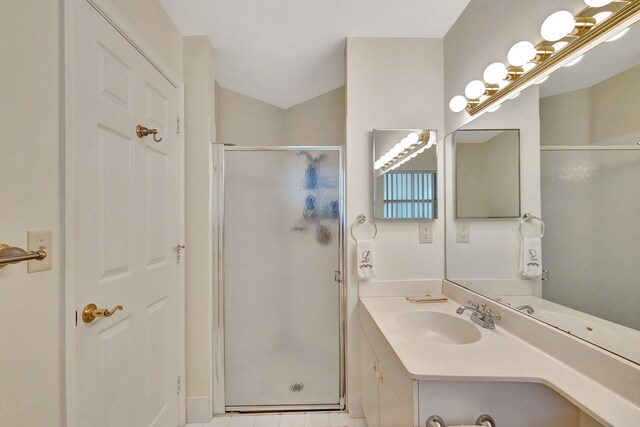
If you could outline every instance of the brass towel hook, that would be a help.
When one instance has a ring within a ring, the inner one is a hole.
[[[137,125],[136,128],[136,133],[139,138],[141,138],[145,137],[149,135],[152,135],[155,142],[160,142],[162,141],[162,137],[161,137],[157,139],[156,136],[158,133],[157,129],[150,129],[141,125]]]

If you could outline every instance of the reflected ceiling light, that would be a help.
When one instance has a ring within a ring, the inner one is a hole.
[[[503,81],[507,79],[508,74],[508,70],[504,63],[496,62],[489,65],[484,71],[483,78],[486,83],[493,84],[498,84]]]
[[[583,59],[584,55],[582,55],[578,57],[571,61],[565,65],[563,66],[565,67],[569,67],[573,66],[577,64]]]
[[[597,24],[598,24],[606,19],[612,15],[612,12],[610,11],[604,11],[596,14],[592,17],[595,19],[596,23]]]
[[[508,61],[511,65],[515,66],[520,67],[536,58],[536,49],[533,43],[526,41],[522,41],[517,43],[509,50],[508,55]]]
[[[511,100],[515,99],[520,96],[522,92],[518,92],[517,94],[509,98]]]
[[[607,5],[611,3],[614,0],[585,0],[585,2],[588,6],[593,7],[602,7]]]
[[[539,85],[545,82],[549,79],[550,75],[548,75],[543,78],[535,82],[536,85]]]
[[[374,166],[375,170],[383,169],[385,172],[394,169],[412,159],[425,150],[431,147],[435,142],[436,136],[434,131],[424,131],[419,133],[413,132],[405,137],[374,162]]]
[[[608,42],[612,42],[617,40],[624,36],[630,29],[631,28],[627,28],[607,40],[605,41]]]
[[[457,95],[452,98],[449,103],[449,107],[451,111],[456,112],[456,113],[461,112],[467,108],[468,103],[467,99],[463,96],[461,95]]]
[[[543,38],[548,41],[557,41],[568,36],[576,36],[591,28],[596,24],[596,20],[591,17],[574,17],[572,13],[567,11],[558,11],[549,16],[543,23],[541,27],[541,33]]]
[[[491,107],[487,109],[487,112],[494,112],[500,109],[500,108],[502,104],[498,104],[496,105]]]

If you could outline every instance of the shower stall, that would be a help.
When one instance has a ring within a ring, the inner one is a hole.
[[[219,247],[220,268],[217,297],[217,355],[214,359],[214,394],[218,403],[216,412],[246,412],[343,409],[345,386],[344,344],[345,340],[344,304],[345,292],[342,281],[344,220],[344,181],[342,147],[224,147],[222,172],[223,192],[218,198],[224,202]]]

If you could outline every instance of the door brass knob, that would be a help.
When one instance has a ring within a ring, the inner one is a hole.
[[[102,309],[98,308],[95,304],[91,303],[86,306],[83,310],[82,314],[82,318],[85,323],[91,323],[95,318],[100,317],[109,317],[113,315],[116,311],[120,310],[124,310],[123,306],[119,305],[110,310],[108,309]]]
[[[158,130],[156,129],[150,129],[141,125],[137,125],[136,128],[136,133],[139,138],[141,138],[145,137],[149,135],[152,135],[155,142],[160,142],[162,141],[162,137],[158,138],[156,138],[157,133],[158,135]]]

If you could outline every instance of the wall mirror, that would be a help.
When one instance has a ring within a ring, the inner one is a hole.
[[[614,38],[595,46],[578,61],[557,70],[542,84],[532,86],[494,113],[482,115],[467,126],[482,127],[517,127],[521,129],[522,171],[522,212],[539,216],[545,224],[545,233],[541,240],[541,276],[525,279],[519,273],[520,251],[520,219],[497,224],[470,221],[470,243],[457,243],[456,238],[457,219],[453,204],[448,200],[450,183],[454,179],[450,154],[454,147],[455,134],[445,139],[447,203],[447,278],[453,281],[636,363],[640,364],[640,289],[638,282],[640,275],[640,227],[636,224],[640,213],[640,191],[636,188],[640,178],[640,56],[640,24],[635,24]],[[527,220],[521,227],[524,237],[538,237],[541,233],[541,223]]]
[[[473,218],[512,218],[520,216],[520,143],[519,129],[502,129],[496,130],[482,129],[460,130],[454,133],[453,140],[455,157],[456,217],[460,219]]]
[[[373,133],[373,206],[374,218],[400,220],[431,219],[437,219],[437,158],[436,135],[435,130],[417,129],[375,129]]]

